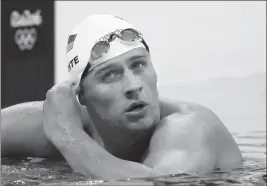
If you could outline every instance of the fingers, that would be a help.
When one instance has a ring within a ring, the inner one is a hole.
[[[79,92],[80,94],[81,87],[80,89],[79,79],[77,78],[75,79],[69,79],[58,84],[54,86],[51,90],[57,91],[61,91],[66,92],[69,90],[71,90],[71,92],[76,96]]]
[[[79,80],[75,79],[70,79],[65,81],[64,81],[59,85],[64,86],[65,86],[69,88],[75,87],[74,86],[79,84]]]

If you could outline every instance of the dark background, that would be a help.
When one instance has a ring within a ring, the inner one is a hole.
[[[53,86],[54,82],[54,7],[54,1],[2,1],[1,4],[1,75],[1,105],[2,109],[8,106],[23,102],[43,100],[45,99],[46,92]],[[10,18],[12,11],[17,10],[21,15],[26,8],[32,13],[36,12],[37,8],[41,10],[42,24],[34,27],[38,31],[37,40],[32,50],[28,51],[21,51],[15,42],[14,38],[17,28],[12,28],[10,24]]]

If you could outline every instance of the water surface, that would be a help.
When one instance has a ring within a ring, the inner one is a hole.
[[[1,181],[3,186],[24,185],[26,186],[37,185],[93,185],[97,184],[104,185],[120,185],[118,184],[127,185],[193,185],[191,186],[205,185],[209,186],[216,185],[266,185],[266,131],[250,131],[252,132],[241,134],[235,133],[233,134],[241,150],[244,160],[243,166],[237,169],[227,172],[215,171],[205,175],[182,174],[170,175],[154,178],[149,178],[141,180],[128,180],[116,182],[103,182],[100,180],[92,180],[72,171],[72,170],[65,161],[52,160],[37,158],[30,158],[32,157],[16,159],[8,158],[3,158],[2,161],[1,174],[2,172]]]

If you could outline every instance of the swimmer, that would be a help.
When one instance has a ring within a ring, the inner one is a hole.
[[[232,136],[217,116],[211,111],[203,106],[191,103],[167,99],[159,96],[160,91],[157,87],[157,75],[154,69],[150,51],[143,34],[135,27],[123,19],[110,15],[94,15],[86,18],[70,33],[66,52],[67,60],[66,66],[69,71],[69,79],[53,87],[47,92],[45,101],[22,103],[1,110],[1,143],[2,157],[32,156],[50,158],[64,158],[75,171],[92,178],[107,179],[113,179],[136,178],[172,174],[183,172],[192,173],[205,173],[217,169],[230,169],[238,167],[242,164],[242,157],[239,149]]]

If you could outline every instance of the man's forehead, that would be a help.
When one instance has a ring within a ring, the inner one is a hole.
[[[145,48],[136,48],[116,57],[110,59],[106,61],[106,63],[121,62],[128,61],[135,58],[142,57],[148,57],[149,55],[149,54]]]
[[[96,70],[100,68],[104,68],[102,67],[106,66],[110,64],[117,63],[122,63],[133,60],[136,58],[145,57],[149,57],[149,54],[145,48],[136,48],[118,56],[110,59],[100,65],[94,68],[96,69]]]

